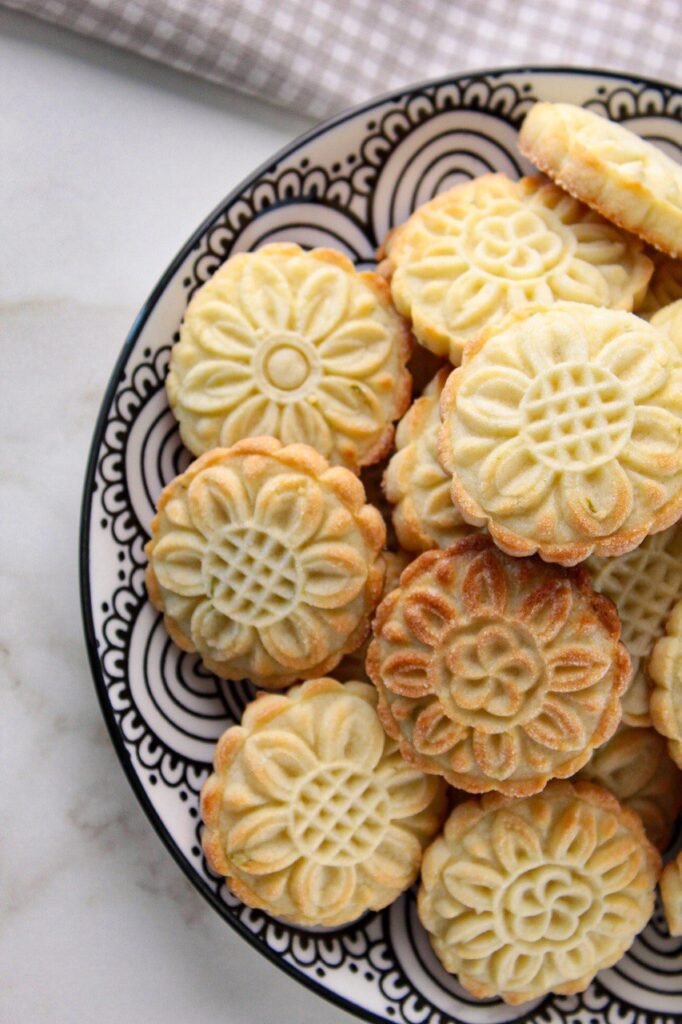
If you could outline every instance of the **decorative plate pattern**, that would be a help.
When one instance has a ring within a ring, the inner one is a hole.
[[[626,1021],[666,1024],[680,1018],[682,1007],[682,940],[669,937],[660,911],[617,966],[603,972],[582,996],[550,997],[512,1009],[497,1000],[475,1001],[440,967],[416,918],[413,895],[408,893],[390,908],[341,929],[319,932],[286,926],[240,904],[204,863],[199,844],[198,793],[207,774],[215,739],[237,720],[253,691],[249,683],[223,684],[173,645],[144,593],[144,547],[155,501],[164,485],[190,463],[167,405],[163,384],[170,349],[189,298],[229,254],[282,240],[340,249],[362,269],[374,266],[374,252],[389,228],[405,219],[417,205],[458,182],[495,169],[517,177],[532,170],[516,149],[516,133],[524,114],[536,99],[573,101],[610,115],[682,159],[682,92],[670,86],[601,72],[520,69],[457,77],[413,87],[338,116],[292,143],[225,200],[182,249],[139,315],[114,370],[95,431],[85,485],[81,535],[81,578],[84,625],[96,687],[118,756],[151,822],[191,881],[238,932],[283,969],[349,1011],[372,1021],[401,1021],[407,1024],[496,1024],[515,1020],[551,1024],[619,1024]]]

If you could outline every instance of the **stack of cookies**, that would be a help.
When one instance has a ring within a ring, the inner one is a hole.
[[[383,241],[376,273],[359,273],[341,253],[281,243],[231,257],[190,301],[171,360],[166,389],[186,447],[198,458],[161,494],[147,549],[149,594],[174,641],[225,680],[250,679],[262,691],[220,740],[202,796],[205,858],[243,901],[301,926],[338,926],[389,904],[420,877],[418,912],[438,957],[473,995],[518,1003],[551,992],[582,991],[599,969],[615,964],[647,921],[682,797],[682,167],[622,127],[569,104],[538,103],[522,125],[519,148],[546,175],[514,181],[494,173],[457,186],[419,208]],[[672,935],[682,933],[682,860],[662,872],[661,891]]]

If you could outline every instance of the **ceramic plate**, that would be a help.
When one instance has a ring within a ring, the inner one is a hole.
[[[414,86],[344,113],[299,138],[246,180],[198,229],[171,264],[140,313],[113,372],[95,432],[84,493],[81,545],[81,573],[84,622],[95,684],[115,747],[134,789],[154,827],[191,881],[238,934],[298,980],[367,1020],[438,1024],[453,1020],[474,1024],[515,1021],[597,1024],[630,1021],[664,1022],[682,1014],[682,940],[670,940],[660,911],[618,965],[603,972],[582,996],[549,997],[511,1009],[497,1000],[475,1001],[440,967],[417,920],[413,894],[347,928],[321,933],[286,926],[240,904],[208,869],[200,849],[198,799],[217,737],[238,719],[253,691],[248,683],[226,684],[206,672],[195,656],[183,653],[170,642],[160,618],[145,598],[143,549],[155,502],[163,486],[190,463],[167,404],[163,385],[170,351],[189,298],[230,254],[278,240],[341,249],[361,268],[371,268],[377,244],[418,205],[452,185],[492,170],[516,177],[532,169],[516,150],[517,129],[534,100],[561,100],[584,105],[626,124],[682,161],[682,91],[659,83],[581,70],[521,69],[471,74]]]

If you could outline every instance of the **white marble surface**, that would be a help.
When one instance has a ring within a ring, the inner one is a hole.
[[[237,937],[190,886],[146,820],[118,764],[99,713],[82,640],[77,575],[78,516],[86,455],[104,386],[131,321],[162,270],[199,220],[249,171],[308,124],[301,119],[5,12],[0,14],[0,214],[1,464],[3,557],[0,587],[0,683],[3,693],[0,735],[3,793],[0,809],[0,1022],[185,1024],[189,1021],[350,1024],[351,1018],[285,977]]]

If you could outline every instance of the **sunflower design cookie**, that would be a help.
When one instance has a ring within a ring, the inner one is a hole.
[[[650,249],[647,253],[654,266],[654,271],[642,300],[635,308],[637,313],[649,320],[662,308],[682,299],[682,261],[668,257],[654,249]]]
[[[626,649],[619,641],[620,626],[613,603],[593,591],[584,569],[565,570],[534,560],[515,559],[502,553],[483,535],[462,539],[447,550],[425,552],[402,573],[400,587],[387,596],[377,610],[367,662],[368,673],[379,690],[379,714],[388,733],[399,742],[402,755],[419,769],[443,775],[451,786],[476,794],[494,789],[518,797],[541,790],[550,778],[571,776],[587,762],[593,749],[611,737],[620,719],[620,697],[629,679],[630,663]]]
[[[439,399],[450,370],[442,369],[410,408],[399,424],[396,434],[397,451],[391,458],[384,476],[384,486],[387,498],[393,505],[393,524],[400,544],[408,551],[423,551],[435,547],[446,547],[472,531],[454,505],[451,496],[451,476],[443,468],[438,457],[438,439],[440,422]]]
[[[440,460],[453,477],[453,500],[469,523],[488,527],[498,546],[514,556],[538,552],[545,559],[570,566],[592,555],[616,557],[636,547],[647,535],[669,527],[682,515],[682,355],[665,333],[632,314],[568,303],[518,311],[467,347],[462,366],[450,375],[441,399]]]
[[[649,705],[651,684],[647,664],[655,642],[662,632],[666,621],[673,607],[682,594],[682,522],[666,530],[649,536],[635,549],[617,558],[591,558],[585,563],[591,575],[595,589],[609,597],[615,603],[622,625],[622,638],[629,651],[633,666],[632,679],[623,698],[623,721],[632,726],[647,726],[651,724]]]
[[[519,148],[536,166],[569,192],[610,220],[671,256],[682,257],[682,167],[661,150],[621,125],[607,120],[591,111],[571,104],[542,102],[535,104],[525,118],[519,137]]]
[[[661,874],[659,882],[662,903],[670,936],[682,936],[682,852],[677,857],[666,865]]]
[[[623,724],[608,742],[595,751],[587,764],[575,778],[600,784],[615,796],[621,804],[639,815],[649,840],[661,852],[666,850],[671,840],[672,830],[682,805],[682,773],[668,755],[665,739],[653,728],[634,728]]]
[[[376,694],[371,686],[357,682],[342,684],[326,677],[293,688],[285,695],[261,695],[245,709],[241,725],[229,729],[217,743],[213,772],[202,789],[203,847],[211,868],[226,877],[233,892],[244,902],[299,925],[338,926],[392,903],[417,877],[423,849],[439,829],[446,809],[443,783],[408,766],[383,731],[375,710]]]
[[[511,310],[532,303],[551,304],[559,299],[630,310],[651,276],[652,264],[643,253],[641,244],[543,178],[528,178],[516,182],[500,174],[482,176],[451,189],[417,209],[407,222],[390,233],[384,244],[384,270],[390,277],[392,294],[398,311],[410,318],[418,341],[437,354],[446,356],[458,366],[464,345]]]
[[[676,764],[682,768],[682,599],[674,607],[667,624],[666,635],[660,638],[655,644],[649,666],[649,670],[653,683],[650,705],[651,715],[654,726],[662,735],[668,738],[668,749]]]
[[[572,994],[584,990],[598,971],[617,962],[652,915],[660,856],[647,840],[640,819],[601,787],[586,783],[554,782],[539,794],[517,801],[495,794],[459,805],[448,819],[443,833],[424,854],[417,909],[435,952],[447,971],[457,975],[462,985],[477,998],[498,996],[513,1006],[549,993]]]
[[[164,621],[173,640],[185,651],[198,651],[207,667],[225,679],[249,678],[257,685],[276,689],[332,669],[344,655],[360,645],[368,632],[370,617],[381,595],[384,571],[381,553],[386,533],[379,512],[365,503],[364,489],[356,476],[346,469],[329,466],[319,453],[304,445],[285,446],[272,438],[258,438],[204,454],[163,490],[145,551],[149,560],[146,585],[153,605],[164,613]]]
[[[173,347],[166,385],[171,408],[179,422],[183,443],[197,456],[216,446],[228,446],[248,436],[273,436],[287,443],[309,443],[333,464],[356,470],[381,459],[391,447],[394,421],[409,404],[411,381],[406,366],[412,344],[406,322],[394,311],[386,282],[374,272],[359,273],[343,254],[323,248],[305,252],[295,244],[279,243],[231,257],[193,297],[184,317],[179,342]]]

